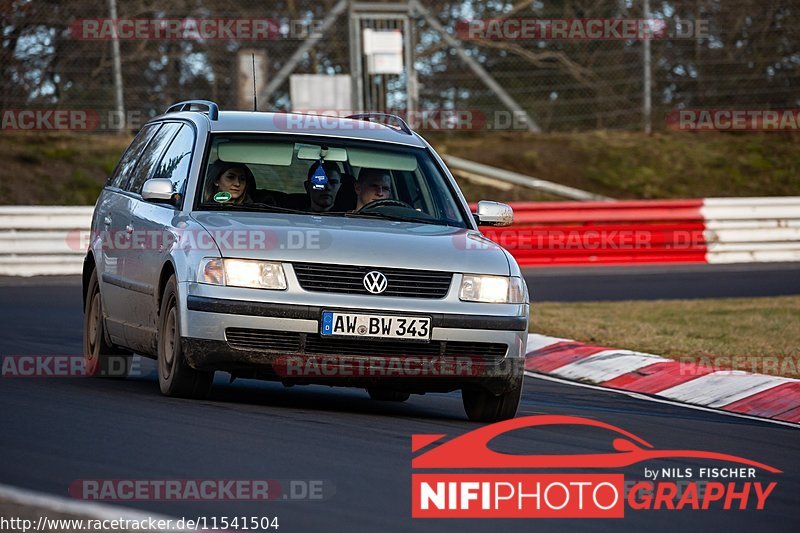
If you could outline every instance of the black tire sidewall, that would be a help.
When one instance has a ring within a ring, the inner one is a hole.
[[[181,342],[180,330],[181,318],[180,307],[175,278],[173,275],[167,282],[163,292],[159,314],[159,323],[157,343],[157,362],[159,386],[163,395],[187,398],[201,398],[207,395],[213,379],[213,372],[204,372],[196,370],[190,367],[185,360]],[[168,314],[173,306],[175,311],[175,322],[176,334],[173,340],[175,347],[171,370],[169,376],[165,376],[165,361],[164,335]]]
[[[176,393],[176,384],[180,379],[177,375],[179,371],[180,362],[177,356],[181,354],[179,348],[175,357],[172,362],[172,367],[168,377],[166,376],[164,368],[166,364],[164,344],[164,334],[167,318],[171,307],[175,306],[176,324],[180,325],[179,312],[177,302],[177,289],[174,277],[168,280],[163,293],[159,313],[159,323],[157,345],[157,361],[159,385],[162,393],[166,395],[172,395]],[[180,335],[178,333],[174,342],[179,342]]]
[[[93,269],[87,287],[84,304],[83,343],[84,367],[88,376],[99,377],[125,378],[131,366],[132,354],[109,343],[106,336],[102,299],[96,268]],[[94,349],[90,349],[89,342],[90,312],[95,297],[98,297],[99,317],[96,326],[97,330]],[[120,363],[123,368],[118,368]]]
[[[511,383],[510,389],[499,395],[495,395],[487,390],[462,390],[462,399],[465,411],[470,420],[476,422],[496,422],[514,418],[520,404],[524,378],[520,377],[519,379],[514,379]]]

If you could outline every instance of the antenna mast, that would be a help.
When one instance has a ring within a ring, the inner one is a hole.
[[[254,102],[253,103],[254,107],[253,111],[257,111],[257,100],[256,81],[256,77],[255,60],[254,53],[251,53],[252,62],[253,80],[253,98]]]

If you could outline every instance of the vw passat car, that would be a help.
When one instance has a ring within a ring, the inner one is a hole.
[[[363,387],[374,400],[405,401],[412,394],[461,390],[466,413],[471,420],[492,421],[514,417],[520,400],[529,311],[528,292],[518,266],[509,253],[481,235],[478,225],[510,225],[513,216],[510,206],[482,200],[473,214],[449,171],[431,146],[395,115],[369,114],[340,118],[274,113],[222,111],[211,101],[180,102],[146,124],[126,150],[97,201],[83,273],[84,305],[84,351],[89,369],[94,375],[108,375],[115,361],[125,368],[134,352],[157,359],[159,389],[168,396],[201,397],[209,393],[215,371],[226,371],[234,378],[278,380],[286,385],[321,384]]]

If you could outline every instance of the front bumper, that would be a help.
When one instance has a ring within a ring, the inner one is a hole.
[[[337,300],[338,305],[312,305],[225,298],[221,295],[193,294],[190,288],[185,297],[182,344],[189,365],[198,369],[227,371],[238,377],[277,380],[289,384],[323,384],[364,387],[377,386],[411,392],[447,391],[464,388],[484,387],[498,393],[508,389],[523,372],[528,323],[527,306],[513,306],[515,311],[524,310],[524,315],[497,316],[406,310],[391,305],[381,309],[350,306],[342,307],[342,299]],[[415,313],[431,317],[431,343],[406,342],[400,347],[394,342],[355,340],[350,344],[337,340],[322,339],[318,332],[323,310],[372,313],[401,314]],[[259,342],[243,344],[228,338],[233,330]],[[484,353],[483,346],[491,349]]]

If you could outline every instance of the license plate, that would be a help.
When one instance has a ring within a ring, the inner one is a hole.
[[[429,317],[418,317],[387,315],[357,314],[334,312],[327,311],[322,313],[322,318],[320,330],[322,336],[336,336],[382,338],[426,340],[430,339],[431,330]]]

